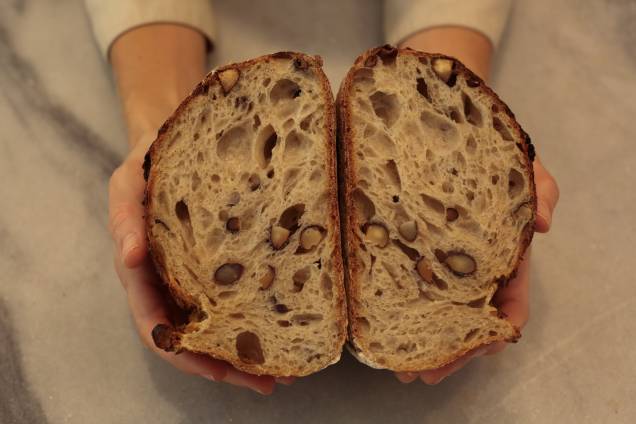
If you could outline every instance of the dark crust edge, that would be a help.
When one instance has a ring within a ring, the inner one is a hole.
[[[311,69],[319,80],[325,102],[325,136],[328,146],[327,153],[328,157],[329,181],[325,183],[331,187],[330,206],[330,217],[333,228],[332,242],[334,247],[332,257],[335,281],[333,283],[337,324],[337,338],[332,341],[330,355],[326,356],[314,366],[304,371],[291,369],[285,364],[274,365],[268,364],[247,364],[239,360],[238,356],[224,351],[198,351],[182,346],[181,339],[186,330],[188,324],[174,328],[164,325],[153,328],[153,339],[158,347],[169,352],[189,351],[208,355],[228,362],[238,369],[255,375],[270,375],[276,377],[309,375],[330,365],[339,358],[346,338],[347,320],[347,313],[344,283],[344,271],[341,252],[340,225],[336,173],[336,121],[334,100],[330,84],[322,68],[322,58],[318,56],[311,56],[296,52],[285,51],[262,56],[243,62],[225,65],[210,72],[196,86],[158,130],[157,136],[145,156],[143,165],[144,177],[147,183],[144,195],[146,236],[148,243],[148,249],[156,270],[162,281],[167,287],[172,298],[184,309],[199,309],[196,300],[176,283],[175,278],[167,272],[161,246],[152,239],[150,233],[153,198],[149,195],[152,191],[159,166],[162,146],[179,116],[184,112],[191,101],[200,95],[207,95],[211,87],[219,84],[218,73],[231,68],[241,70],[249,68],[259,63],[283,59],[295,61],[299,59],[304,66],[300,67],[294,62],[299,72]]]
[[[514,277],[533,236],[536,216],[537,200],[532,163],[535,155],[535,150],[528,135],[520,126],[511,110],[485,82],[457,59],[443,54],[427,53],[411,49],[398,49],[387,44],[367,50],[358,57],[342,82],[336,98],[336,104],[338,123],[338,138],[339,191],[341,198],[341,213],[344,229],[342,236],[346,269],[345,280],[349,305],[348,311],[349,315],[348,342],[356,352],[360,353],[364,362],[379,368],[386,368],[395,371],[415,371],[438,368],[451,363],[472,350],[479,347],[502,341],[516,343],[522,335],[519,327],[510,324],[515,333],[509,337],[491,337],[478,344],[472,344],[450,355],[438,358],[433,367],[428,364],[419,367],[415,366],[407,368],[398,363],[379,364],[372,358],[376,355],[370,352],[366,352],[356,343],[356,339],[362,338],[356,323],[360,289],[357,277],[360,272],[360,265],[356,257],[358,239],[353,230],[359,226],[355,219],[354,207],[351,194],[354,188],[354,183],[357,179],[354,169],[355,158],[352,143],[353,130],[350,124],[351,108],[349,101],[349,94],[353,84],[354,75],[357,70],[365,67],[365,62],[372,56],[383,56],[394,49],[398,55],[408,55],[418,58],[426,58],[430,60],[440,58],[454,60],[453,72],[463,76],[473,84],[477,84],[482,91],[496,103],[507,116],[517,138],[526,141],[516,146],[523,152],[526,159],[524,166],[530,181],[532,198],[527,201],[532,205],[533,217],[525,229],[521,238],[521,248],[515,264],[509,274],[496,279],[500,287],[504,286]],[[498,317],[505,320],[505,314],[499,310]]]

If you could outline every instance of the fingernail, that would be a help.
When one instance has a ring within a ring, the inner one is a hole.
[[[270,392],[266,391],[263,390],[259,388],[255,388],[255,392],[256,390],[259,394],[267,396],[267,395],[271,394]]]
[[[204,378],[210,380],[214,382],[218,382],[219,381],[214,375],[210,374],[206,375],[203,375]]]
[[[203,375],[203,377],[207,379],[215,382],[219,382],[224,380],[227,374],[227,370],[215,370],[215,371],[209,374]]]
[[[131,251],[135,249],[137,246],[135,233],[128,233],[124,238],[122,244],[122,257],[125,259]]]

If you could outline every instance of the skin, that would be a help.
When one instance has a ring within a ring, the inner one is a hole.
[[[109,226],[114,248],[114,265],[127,297],[130,309],[142,341],[149,349],[180,370],[212,380],[248,388],[264,395],[272,394],[276,383],[290,385],[294,379],[250,375],[237,370],[225,362],[206,356],[186,352],[177,355],[158,349],[153,342],[150,331],[159,323],[169,324],[167,306],[158,288],[161,283],[148,257],[144,226],[142,201],[145,185],[142,169],[143,157],[156,135],[157,130],[180,102],[203,77],[206,70],[206,43],[204,37],[197,31],[188,27],[170,24],[153,24],[134,29],[120,36],[111,47],[110,57],[128,129],[129,154],[111,176],[109,187]],[[493,48],[484,36],[467,28],[443,27],[423,31],[405,40],[400,46],[427,51],[444,53],[458,58],[485,80],[488,76]],[[522,328],[528,318],[529,252],[516,279],[506,288],[496,293],[496,301],[514,324]],[[552,214],[558,200],[558,189],[554,180],[537,159],[534,164],[538,198],[537,232],[548,232]],[[438,370],[429,370],[418,373],[396,373],[398,380],[407,383],[419,378],[426,383],[435,384],[462,367],[474,356],[495,353],[505,348],[505,343],[492,345],[470,354]]]

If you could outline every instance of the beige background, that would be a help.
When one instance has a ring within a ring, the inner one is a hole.
[[[627,423],[636,422],[636,281],[634,271],[636,236],[636,23],[636,3],[629,0],[581,1],[518,1],[496,60],[493,85],[532,136],[540,156],[559,181],[562,197],[551,234],[535,238],[531,299],[532,315],[521,342],[496,357],[482,358],[435,388],[421,384],[401,385],[390,373],[368,369],[346,355],[339,364],[264,398],[246,391],[181,374],[143,349],[131,325],[124,295],[113,271],[107,227],[106,189],[108,177],[125,152],[124,130],[108,67],[100,58],[90,32],[81,1],[4,0],[0,5],[0,326],[0,422],[103,423],[187,423],[191,422],[330,423],[444,422],[501,423]],[[256,8],[251,1],[217,1],[219,36],[213,66],[281,49],[297,49],[322,55],[334,88],[358,52],[381,42],[379,6],[371,1],[300,1],[263,1],[273,6]]]

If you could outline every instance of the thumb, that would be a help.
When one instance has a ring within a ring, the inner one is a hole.
[[[137,160],[127,160],[116,170],[111,177],[109,185],[109,228],[117,251],[126,267],[133,268],[141,264],[146,255],[147,248],[146,243],[144,217],[144,211],[142,203],[145,184],[143,177],[142,166],[141,162]]]
[[[551,226],[552,216],[559,199],[559,189],[554,178],[543,166],[537,157],[534,162],[534,169],[537,197],[537,214],[535,231],[542,233],[548,232]]]

